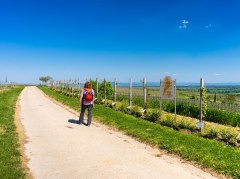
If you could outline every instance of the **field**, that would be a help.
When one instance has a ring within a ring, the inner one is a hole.
[[[4,84],[0,84],[0,93],[4,91],[12,88],[13,86],[14,85]]]

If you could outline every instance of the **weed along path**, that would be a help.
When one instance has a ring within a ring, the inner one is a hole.
[[[21,94],[20,99],[20,119],[25,131],[27,142],[25,145],[25,152],[28,159],[28,166],[34,178],[84,178],[88,179],[103,178],[101,179],[112,178],[165,178],[179,178],[188,179],[199,178],[215,178],[210,174],[205,172],[191,165],[182,162],[178,159],[161,153],[161,151],[154,149],[138,142],[129,137],[117,132],[111,130],[93,120],[93,124],[89,127],[77,124],[78,116],[69,110],[53,102],[49,99],[36,87],[26,87]]]

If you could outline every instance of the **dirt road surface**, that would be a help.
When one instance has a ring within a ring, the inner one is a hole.
[[[158,178],[171,179],[175,178],[179,179],[216,178],[209,174],[189,164],[187,164],[176,158],[163,154],[161,156],[161,151],[152,148],[118,132],[109,129],[93,120],[93,124],[89,127],[77,124],[78,116],[72,112],[56,104],[49,99],[36,87],[26,87],[21,94],[20,99],[20,119],[24,129],[27,140],[25,147],[25,153],[29,160],[27,164],[33,177],[38,179],[59,178],[102,179],[113,179],[117,178],[122,179]]]

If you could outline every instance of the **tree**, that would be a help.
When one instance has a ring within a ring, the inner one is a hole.
[[[45,76],[47,77],[40,77],[39,80],[44,84],[45,84],[50,80],[53,78],[49,76]]]
[[[218,101],[217,100],[217,96],[215,92],[214,97],[214,102]]]
[[[92,85],[92,87],[96,92],[97,88],[97,82],[94,80],[90,80],[90,81]],[[99,90],[99,85],[98,87],[98,92]]]
[[[108,83],[106,80],[106,96],[108,97],[112,96],[114,91],[112,85],[110,81]],[[105,79],[99,86],[99,92],[103,97],[104,95],[104,90],[105,86],[104,88],[105,84],[104,86],[105,81]]]

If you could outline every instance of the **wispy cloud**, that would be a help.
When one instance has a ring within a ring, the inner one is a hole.
[[[208,29],[212,27],[212,24],[209,24],[204,27],[207,29]]]
[[[179,27],[180,29],[184,29],[188,28],[189,21],[187,20],[183,20],[182,19],[181,24]]]
[[[221,74],[217,73],[215,73],[214,76],[221,76]]]

